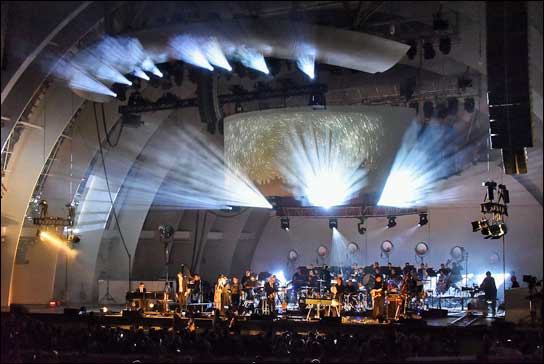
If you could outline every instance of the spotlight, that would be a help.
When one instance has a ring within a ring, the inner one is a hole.
[[[430,41],[426,41],[423,45],[424,59],[429,60],[429,59],[433,59],[435,57],[436,53],[433,47],[433,45]]]
[[[472,228],[474,233],[475,232],[476,232],[480,230],[481,229],[481,225],[479,220],[471,222]]]
[[[100,308],[100,311],[105,314],[106,313],[108,312],[108,308],[105,306],[104,306]]]
[[[307,105],[311,106],[315,110],[322,109],[326,109],[326,99],[324,94],[322,93],[312,93],[310,96],[309,104]]]
[[[396,221],[396,217],[394,216],[388,216],[388,222],[387,227],[390,228],[391,228],[397,225]]]
[[[448,37],[442,37],[439,42],[439,50],[445,55],[449,54],[451,50],[451,39]]]
[[[79,236],[77,235],[72,234],[68,237],[68,241],[74,244],[76,244],[80,242],[81,240]]]
[[[503,201],[506,204],[510,203],[509,195],[509,191],[507,190],[505,185],[501,184],[498,185],[499,191],[499,201],[501,196]]]
[[[428,218],[426,213],[421,213],[419,216],[419,222],[418,226],[423,226],[427,224],[428,222]]]
[[[475,102],[474,98],[465,98],[464,103],[464,107],[465,111],[470,112],[468,113],[473,113],[475,109]]]
[[[332,229],[337,229],[338,227],[338,223],[336,218],[330,218],[329,221],[329,228]]]
[[[407,43],[410,47],[407,53],[408,58],[411,60],[413,60],[417,54],[417,42],[412,40]]]
[[[427,121],[428,120],[433,116],[434,110],[434,106],[432,101],[425,101],[423,105],[423,111],[424,117]]]
[[[496,222],[496,223],[489,226],[489,231],[491,236],[485,238],[498,239],[503,236],[507,233],[507,228],[505,223],[501,222]]]
[[[358,230],[359,234],[364,235],[367,230],[364,226],[364,224],[365,223],[361,222],[359,223],[358,224]]]
[[[282,229],[286,231],[289,231],[290,223],[290,222],[289,218],[285,216],[286,217],[281,217],[280,222],[281,226],[281,230]]]

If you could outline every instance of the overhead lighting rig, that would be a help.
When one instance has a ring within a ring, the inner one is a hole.
[[[504,221],[505,216],[508,216],[507,204],[510,202],[509,193],[505,185],[502,184],[498,185],[498,192],[497,199],[495,199],[495,194],[497,187],[497,183],[493,181],[486,181],[481,185],[486,188],[486,191],[484,201],[481,205],[481,211],[482,215],[480,219],[475,221],[471,222],[473,232],[481,231],[481,232],[485,239],[498,239],[504,236],[507,232],[507,226]]]

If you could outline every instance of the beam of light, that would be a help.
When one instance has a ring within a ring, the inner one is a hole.
[[[223,51],[218,41],[215,37],[211,37],[202,41],[202,48],[205,55],[209,62],[213,65],[224,69],[232,72],[232,68],[227,60]]]
[[[147,81],[149,81],[150,78],[149,77],[141,68],[137,67],[134,70],[133,74],[137,77],[143,79]]]
[[[93,54],[87,50],[81,50],[72,61],[80,67],[100,80],[104,80],[113,83],[118,83],[130,86],[133,83],[127,79],[124,75],[112,66]]]
[[[84,91],[91,92],[116,97],[117,95],[102,83],[96,80],[72,63],[62,59],[60,59],[53,71],[54,77],[64,81],[72,88]]]
[[[262,53],[252,48],[242,45],[234,49],[232,56],[237,59],[245,66],[266,74],[269,74],[270,72],[266,64],[264,57]]]
[[[274,275],[275,275],[277,281],[282,284],[285,284],[287,281],[283,271],[279,271],[273,274]]]
[[[316,55],[315,57],[316,52],[313,48],[307,45],[303,44],[296,44],[294,53],[295,52],[297,59],[296,63],[298,68],[304,73],[312,80],[315,78],[315,61]]]
[[[242,173],[225,163],[223,152],[210,141],[207,136],[192,127],[187,125],[181,128],[172,125],[161,142],[160,147],[149,147],[137,163],[139,172],[138,177],[127,178],[123,183],[124,188],[134,189],[143,200],[153,200],[156,207],[167,206],[175,208],[192,209],[228,209],[233,206],[273,208],[267,200],[250,180]],[[158,185],[162,183],[161,187],[157,192],[153,189],[148,189],[148,185]],[[131,208],[138,208],[140,201],[130,201]],[[166,176],[164,180],[160,176]]]
[[[74,256],[77,255],[77,251],[69,248],[66,241],[58,236],[52,233],[46,231],[42,231],[39,235],[41,240],[51,244],[52,245],[61,250],[70,256]]]
[[[344,140],[331,129],[318,130],[310,126],[308,130],[297,132],[293,130],[288,134],[286,142],[287,155],[292,157],[288,160],[279,161],[278,169],[287,181],[294,196],[305,196],[311,205],[327,208],[343,204],[355,196],[360,189],[366,184],[366,174],[360,166],[363,161],[354,160],[346,153]]]
[[[190,64],[213,71],[214,69],[212,65],[209,62],[204,53],[198,40],[188,35],[178,35],[170,40],[170,46],[172,49],[174,57],[178,59],[182,60]]]
[[[141,68],[145,71],[149,72],[157,76],[162,78],[163,77],[163,73],[159,70],[150,58],[149,57],[145,59],[141,66]]]
[[[439,197],[441,192],[436,190],[439,182],[460,171],[463,167],[463,163],[473,151],[474,146],[466,146],[460,147],[460,138],[453,128],[442,125],[432,121],[424,130],[415,121],[406,132],[378,202],[379,206],[389,206],[402,208],[426,205],[433,199],[434,193]],[[447,197],[452,200],[452,195]]]
[[[332,231],[331,245],[330,260],[330,265],[339,267],[350,266],[352,263],[352,258],[349,253],[348,248],[349,241],[335,228],[333,228]]]

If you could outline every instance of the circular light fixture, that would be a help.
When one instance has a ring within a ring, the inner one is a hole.
[[[351,254],[355,254],[359,249],[359,245],[354,242],[350,242],[348,245],[348,252]]]
[[[318,248],[317,252],[319,256],[323,257],[327,255],[328,251],[327,247],[326,247],[323,245],[322,245]]]
[[[288,254],[288,257],[289,261],[294,262],[298,259],[298,253],[294,250],[290,250]]]
[[[415,247],[415,254],[421,257],[427,254],[427,253],[429,249],[428,245],[424,242],[418,242]]]
[[[463,247],[459,246],[454,246],[450,251],[450,255],[455,261],[459,262],[463,260],[465,255],[465,250]]]
[[[394,246],[392,242],[388,240],[386,240],[381,243],[381,249],[383,253],[389,253],[393,250]]]
[[[494,252],[490,255],[489,259],[489,263],[492,265],[495,265],[499,263],[500,261],[500,256],[498,252]]]

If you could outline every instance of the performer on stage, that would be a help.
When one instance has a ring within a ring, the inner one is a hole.
[[[461,292],[461,290],[457,283],[461,281],[462,281],[462,275],[461,273],[462,269],[461,265],[456,263],[457,262],[453,262],[452,265],[450,276],[450,281],[451,287],[453,287],[457,292]]]
[[[227,277],[223,275],[219,275],[214,291],[214,305],[216,309],[220,310],[221,313],[224,313],[225,307],[229,305],[229,288]]]
[[[188,287],[188,280],[185,274],[185,270],[184,265],[181,265],[179,271],[176,276],[177,289],[176,289],[179,307],[180,307],[180,310],[187,306],[187,298],[189,294]]]
[[[143,282],[140,282],[136,291],[137,292],[141,294],[141,298],[138,299],[138,302],[139,308],[144,311],[147,303],[147,301],[145,297],[146,290],[145,286]]]
[[[188,285],[189,293],[190,291],[189,299],[190,303],[201,303],[202,301],[201,297],[202,291],[202,286],[201,288],[202,283],[200,275],[196,274],[194,274],[193,279]]]
[[[377,319],[385,317],[385,294],[387,287],[385,282],[381,274],[377,274],[375,277],[375,281],[374,286],[371,292],[373,303],[373,318]]]
[[[240,282],[239,284],[239,280],[237,277],[233,277],[232,280],[231,288],[230,293],[230,298],[232,306],[234,310],[238,310],[240,303],[240,296],[242,292]]]
[[[343,284],[343,280],[341,276],[338,276],[336,280],[336,284],[331,287],[331,292],[334,294],[333,299],[334,299],[340,302],[343,302],[344,292],[345,292],[345,288]]]
[[[486,302],[491,304],[492,310],[492,316],[495,317],[496,311],[497,288],[496,287],[494,278],[491,276],[491,272],[487,270],[486,275],[479,288],[485,293],[485,298]]]
[[[273,274],[265,284],[264,289],[267,297],[267,301],[268,305],[269,315],[274,315],[275,311],[275,303],[276,291],[275,287],[276,283],[276,278]]]
[[[347,283],[346,290],[345,290],[347,294],[350,294],[357,293],[358,289],[358,287],[354,285],[354,284],[352,279],[349,279]]]

